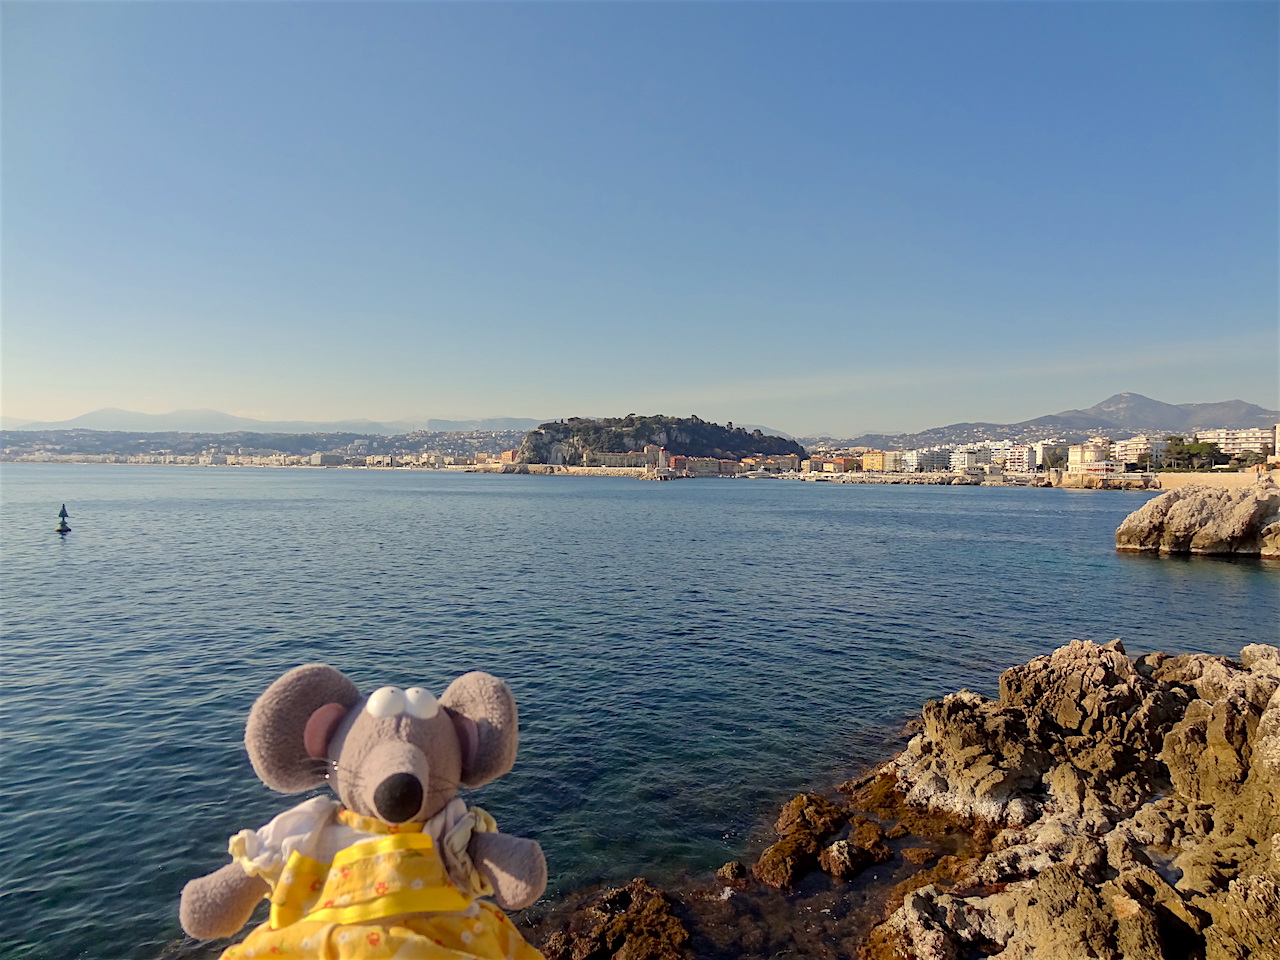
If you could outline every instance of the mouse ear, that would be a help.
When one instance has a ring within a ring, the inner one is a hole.
[[[325,726],[324,737],[326,741],[343,714],[361,701],[361,697],[355,685],[339,671],[325,664],[309,664],[292,669],[275,681],[255,702],[246,724],[245,743],[254,770],[267,786],[282,793],[297,793],[323,783],[326,764],[316,758],[317,726]],[[312,719],[318,715],[324,722],[320,724]]]
[[[509,771],[514,764],[518,741],[518,717],[514,698],[508,686],[501,680],[487,673],[476,671],[458,677],[438,699],[453,721],[462,747],[462,781],[464,786],[475,787],[485,784]]]

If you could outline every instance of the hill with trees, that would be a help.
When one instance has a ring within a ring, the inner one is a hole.
[[[658,445],[675,455],[736,459],[757,454],[806,456],[805,449],[793,440],[765,434],[758,429],[749,432],[730,423],[723,426],[694,416],[683,418],[662,415],[642,416],[630,413],[626,417],[601,419],[575,418],[542,424],[527,434],[519,449],[516,460],[523,463],[561,463],[574,465],[583,463],[588,451],[600,453],[620,453],[643,450],[646,445]]]

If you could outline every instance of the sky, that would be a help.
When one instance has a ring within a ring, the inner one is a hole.
[[[764,425],[802,436],[915,430],[960,421],[1011,422],[1095,403],[1124,390],[1176,404],[1234,399],[1280,408],[1277,4],[1269,2],[379,2],[3,2],[0,109],[0,408],[6,418],[56,421],[110,406],[154,414],[201,407],[267,420],[613,416],[655,413]]]

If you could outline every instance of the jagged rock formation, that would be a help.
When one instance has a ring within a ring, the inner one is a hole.
[[[987,854],[953,866],[944,881],[906,890],[902,904],[873,932],[863,957],[956,958],[975,954],[1009,960],[1091,957],[1119,960],[1280,958],[1280,649],[1262,644],[1246,647],[1239,662],[1215,656],[1153,654],[1131,661],[1118,641],[1105,646],[1076,642],[1004,673],[998,701],[964,691],[925,706],[925,728],[884,771],[912,806],[982,820],[1002,829]]]
[[[683,960],[689,935],[681,921],[673,914],[668,897],[640,877],[625,886],[607,891],[574,915],[568,929],[553,933],[542,946],[543,954],[550,960]]]
[[[880,768],[838,787],[837,795],[800,794],[784,806],[774,826],[779,837],[751,867],[727,863],[710,883],[669,899],[639,881],[588,902],[544,941],[549,960],[695,956],[703,960],[804,956],[874,960],[1280,960],[1280,648],[1260,643],[1243,648],[1240,658],[1154,653],[1131,660],[1119,641],[1104,645],[1076,641],[1003,673],[996,700],[964,690],[928,703],[907,749]]]
[[[841,807],[818,794],[801,794],[785,805],[775,825],[780,840],[765,850],[753,868],[754,875],[763,882],[776,889],[789,889],[802,876],[819,866],[827,873],[839,879],[850,879],[870,865],[887,861],[893,855],[883,842],[884,832],[877,823]],[[848,826],[848,836],[824,846],[826,840]]]
[[[1149,501],[1123,521],[1116,531],[1116,549],[1165,553],[1226,554],[1280,558],[1280,488],[1267,477],[1251,487],[1231,490],[1191,485],[1167,492]]]

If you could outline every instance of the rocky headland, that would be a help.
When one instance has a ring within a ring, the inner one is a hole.
[[[728,863],[714,878],[666,893],[639,879],[620,889],[583,896],[577,909],[540,929],[548,960],[796,956],[831,958],[941,960],[991,956],[1005,960],[1182,960],[1280,960],[1280,649],[1263,643],[1244,647],[1239,658],[1155,653],[1130,659],[1119,640],[1105,645],[1075,641],[1002,674],[996,700],[964,690],[927,703],[905,750],[887,763],[824,794],[803,794],[785,804],[774,827],[778,838],[751,865]]]
[[[576,417],[542,424],[524,437],[515,458],[518,463],[590,466],[590,453],[620,453],[643,450],[648,444],[663,447],[670,453],[693,457],[710,457],[735,460],[754,455],[791,455],[801,458],[807,456],[803,447],[789,438],[763,434],[759,428],[749,432],[730,423],[724,426],[693,416],[684,418],[661,415],[641,416],[630,414],[626,417],[597,419]]]
[[[1280,487],[1264,476],[1248,487],[1225,489],[1193,484],[1172,490],[1152,499],[1127,517],[1117,529],[1115,537],[1117,550],[1179,554],[1232,555],[1280,559]]]

